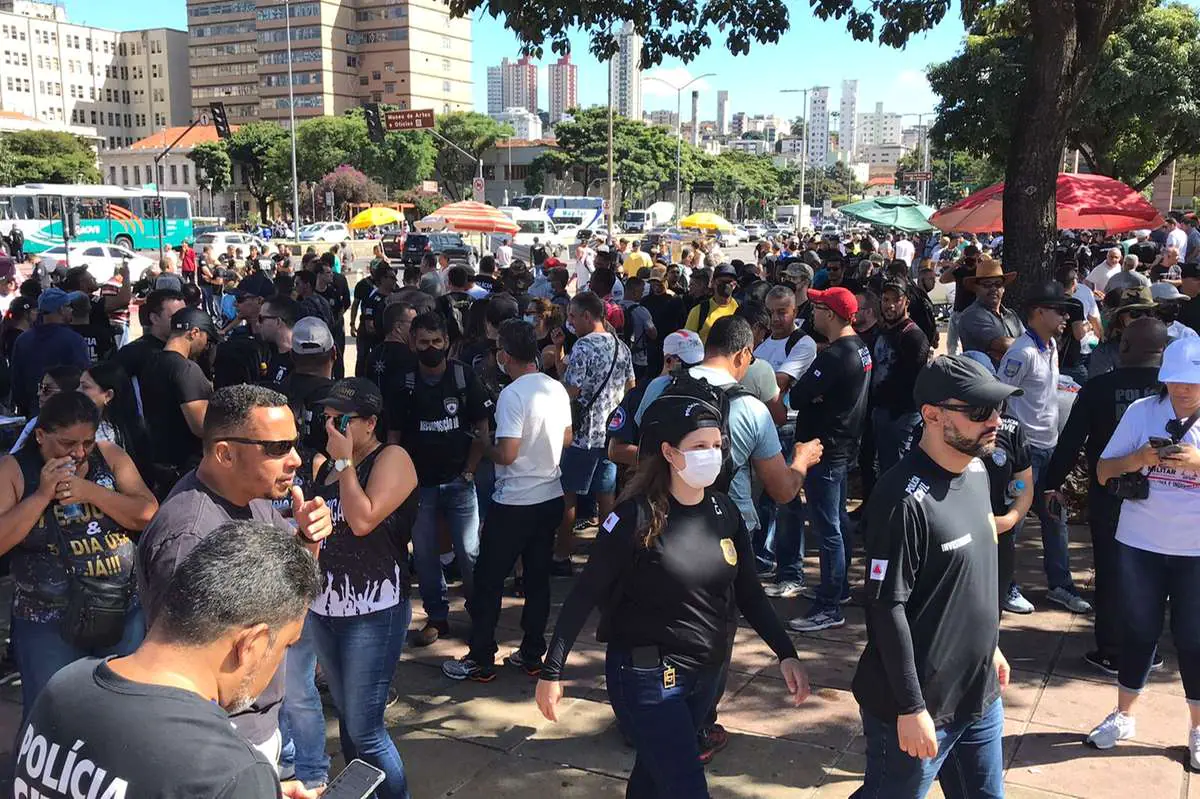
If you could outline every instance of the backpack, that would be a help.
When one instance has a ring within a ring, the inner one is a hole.
[[[740,467],[733,463],[729,427],[730,408],[732,400],[741,396],[754,396],[750,390],[736,382],[725,386],[714,386],[705,379],[692,376],[688,370],[682,369],[671,374],[669,381],[659,396],[651,403],[651,407],[662,399],[680,398],[699,401],[709,405],[718,412],[721,420],[722,449],[723,463],[721,471],[713,485],[714,491],[727,492],[734,476],[740,468],[744,468],[749,464],[744,464]],[[646,433],[646,415],[643,414],[642,433]]]
[[[606,321],[610,324],[618,338],[624,341],[628,341],[625,332],[627,327],[633,327],[628,322],[624,310],[621,305],[608,297],[603,300],[605,311],[605,315]]]
[[[465,330],[465,320],[473,299],[465,292],[453,291],[448,293],[441,298],[442,312],[446,318],[448,331],[451,343],[461,339]]]
[[[633,313],[636,308],[642,307],[640,302],[626,301],[621,304],[624,323],[622,330],[616,331],[618,336],[626,345],[630,349],[631,353],[638,348],[645,335],[644,330],[641,336],[634,337],[634,330]]]
[[[802,328],[796,328],[788,337],[785,344],[785,358],[790,355],[792,350],[801,339],[809,334]]]

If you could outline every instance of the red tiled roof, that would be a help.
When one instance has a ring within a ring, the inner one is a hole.
[[[0,110],[0,118],[31,122],[39,123],[39,120],[24,114],[17,112]]]
[[[186,129],[186,125],[177,127],[165,128],[141,140],[135,142],[126,149],[135,150],[148,150],[159,151],[171,143]],[[216,128],[211,125],[198,125],[190,130],[175,146],[185,149],[204,142],[216,142],[218,138]],[[236,130],[238,126],[231,126],[231,130]]]
[[[868,179],[867,186],[895,185],[895,179],[893,175],[892,177],[886,176],[879,176]]]

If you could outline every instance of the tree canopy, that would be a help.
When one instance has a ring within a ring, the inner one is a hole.
[[[455,201],[468,196],[471,179],[476,175],[478,159],[499,140],[511,136],[513,132],[511,127],[499,123],[485,115],[474,112],[453,112],[436,116],[435,131],[470,155],[472,161],[442,139],[435,139],[436,157],[433,163],[445,193]]]
[[[67,132],[40,131],[17,131],[0,136],[0,175],[5,176],[5,182],[12,184],[31,182],[72,183],[100,183],[101,176],[96,164],[96,152],[86,140]]]
[[[260,214],[265,214],[272,195],[272,187],[269,181],[269,170],[272,154],[280,144],[288,141],[288,133],[278,124],[271,122],[252,122],[239,126],[225,143],[229,156],[233,163],[241,165],[250,192],[257,202]]]

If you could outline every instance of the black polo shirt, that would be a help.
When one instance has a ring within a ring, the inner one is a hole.
[[[451,482],[463,472],[473,438],[472,430],[479,421],[489,418],[494,407],[491,399],[470,367],[456,360],[448,360],[442,376],[431,380],[417,369],[397,375],[388,393],[388,417],[392,429],[400,432],[402,444],[413,459],[420,486],[431,487]]]

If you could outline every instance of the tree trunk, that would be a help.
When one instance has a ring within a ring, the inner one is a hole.
[[[1028,5],[1030,12],[1031,54],[1025,82],[1020,94],[1007,165],[1003,198],[1005,270],[1019,273],[1005,303],[1015,308],[1031,287],[1052,279],[1057,234],[1055,189],[1069,122],[1093,77],[1102,46],[1123,12],[1138,0],[1031,0]]]

